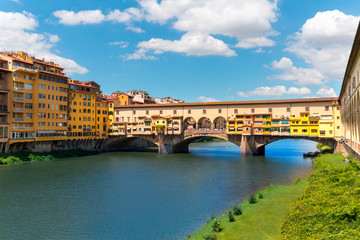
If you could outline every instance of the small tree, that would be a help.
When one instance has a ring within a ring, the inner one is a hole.
[[[262,193],[259,193],[259,199],[263,199],[264,197]]]
[[[234,222],[235,220],[235,218],[231,210],[229,211],[228,212],[228,216],[229,222]]]
[[[233,209],[234,214],[237,215],[242,215],[242,210],[240,204],[239,206],[235,206]]]
[[[215,234],[210,234],[203,236],[204,240],[217,240],[217,238]]]
[[[220,221],[216,219],[215,220],[212,225],[212,228],[214,232],[220,232],[224,229],[223,228],[221,225],[221,221]]]
[[[254,204],[257,203],[256,196],[255,195],[251,195],[248,200],[250,204]]]

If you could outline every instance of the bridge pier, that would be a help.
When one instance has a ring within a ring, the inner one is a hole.
[[[255,140],[255,136],[251,135],[242,135],[241,138],[240,148],[240,152],[242,156],[250,156],[261,155],[265,155],[265,145],[262,145],[258,147]]]

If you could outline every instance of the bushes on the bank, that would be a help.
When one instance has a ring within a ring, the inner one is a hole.
[[[344,157],[340,154],[333,155],[326,155],[318,157],[314,162],[315,168],[314,172],[309,177],[307,186],[304,195],[296,201],[294,207],[286,219],[282,229],[282,239],[360,239],[360,171],[359,173],[360,165],[355,161],[350,159],[348,164],[343,163]]]
[[[256,196],[255,195],[251,195],[248,200],[248,201],[250,204],[254,204],[257,203]]]
[[[215,234],[210,234],[203,236],[204,240],[217,240],[217,238]]]
[[[231,210],[228,211],[228,216],[229,222],[234,222],[235,220],[235,218]]]
[[[221,232],[223,229],[222,225],[220,220],[216,219],[215,220],[212,225],[212,230],[215,232]]]
[[[80,150],[64,150],[62,151],[55,151],[48,153],[28,153],[24,152],[16,153],[12,153],[0,154],[0,165],[18,162],[36,161],[43,160],[51,160],[57,158],[76,157],[81,156],[85,156],[90,155],[95,153],[95,152]]]
[[[237,215],[242,215],[242,210],[240,205],[236,206],[233,208],[233,210],[234,214]]]

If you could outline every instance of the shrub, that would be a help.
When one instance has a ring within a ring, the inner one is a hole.
[[[250,204],[254,204],[257,203],[256,196],[255,195],[251,195],[248,200]]]
[[[10,160],[10,162],[19,162],[23,161],[19,158],[14,156],[8,156],[10,157],[6,158]]]
[[[233,209],[234,214],[237,215],[242,215],[242,210],[240,204],[239,206],[235,206]]]
[[[259,193],[259,199],[263,199],[264,197],[262,193]]]
[[[234,222],[235,220],[235,218],[231,210],[229,211],[228,212],[228,216],[229,222]]]
[[[296,185],[300,183],[301,183],[301,179],[299,178],[295,181],[295,185]]]
[[[217,240],[217,238],[215,234],[209,234],[202,237],[206,240]]]
[[[224,229],[223,228],[221,224],[221,221],[220,221],[217,219],[216,218],[212,225],[212,230],[215,232],[220,232]]]

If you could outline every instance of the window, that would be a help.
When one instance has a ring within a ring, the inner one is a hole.
[[[25,89],[29,89],[32,90],[33,88],[33,84],[30,84],[26,83],[25,85]]]
[[[46,104],[44,103],[39,103],[38,106],[38,108],[43,109],[45,109],[46,108]]]
[[[134,109],[133,114],[136,114],[136,111]]]
[[[173,110],[173,114],[177,114],[177,110]]]
[[[268,112],[271,113],[272,113],[272,108],[268,108]]]
[[[302,129],[302,132],[305,133],[307,132],[307,129]]]
[[[220,113],[222,113],[222,109],[218,109],[218,113],[222,114]]]
[[[340,129],[340,126],[337,126],[337,129]]]
[[[255,113],[255,109],[253,107],[251,110],[251,113]]]
[[[28,119],[32,119],[32,113],[25,113],[25,118]]]
[[[287,110],[287,112],[290,112],[291,110],[292,109],[288,107]]]
[[[305,111],[308,112],[309,112],[309,107],[305,107]]]
[[[325,111],[329,111],[329,106],[325,106]]]
[[[311,133],[317,133],[317,129],[311,129]]]
[[[204,114],[206,114],[206,110],[204,108],[203,113]]]
[[[146,111],[146,115],[149,115],[149,111],[147,109]]]
[[[298,132],[298,129],[294,129],[293,132],[296,132],[294,133]]]
[[[44,122],[39,122],[38,125],[40,127],[45,127],[46,125],[46,123]]]
[[[32,99],[32,94],[26,93],[25,94],[25,99]]]
[[[234,114],[238,114],[238,109],[234,109]]]
[[[42,90],[46,90],[46,85],[44,84],[39,84],[39,89]]]
[[[164,111],[160,110],[160,114],[163,114],[163,112]]]
[[[25,103],[25,109],[32,109],[33,107],[32,103]]]
[[[38,94],[39,98],[40,99],[46,99],[46,94],[42,94],[40,93]],[[49,94],[49,96],[50,96],[50,95]]]

